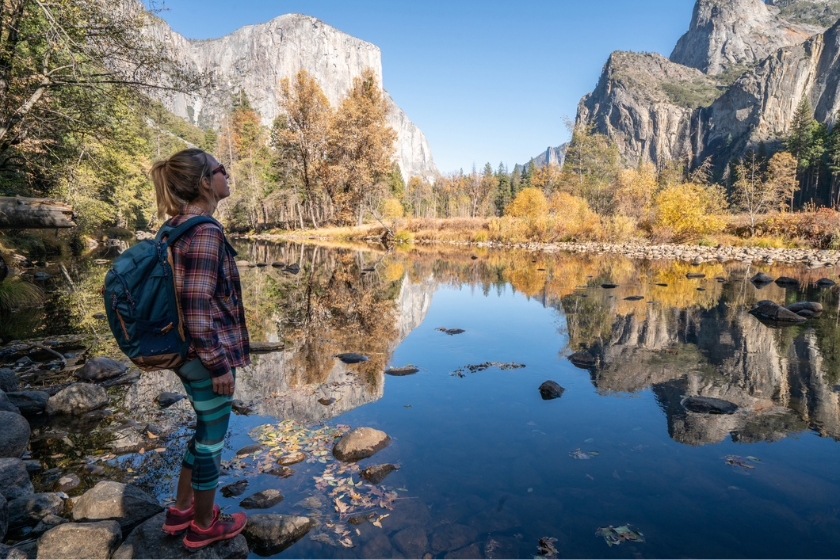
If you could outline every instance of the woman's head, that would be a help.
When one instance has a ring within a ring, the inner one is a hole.
[[[220,166],[214,157],[199,149],[194,148],[179,151],[166,160],[157,161],[152,165],[151,174],[154,184],[159,218],[178,215],[182,203],[198,203],[208,209],[212,213],[218,201],[229,196],[230,192],[227,183],[227,173],[223,166]]]

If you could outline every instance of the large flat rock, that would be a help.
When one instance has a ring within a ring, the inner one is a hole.
[[[165,511],[147,520],[132,531],[112,557],[118,559],[188,559],[206,560],[215,559],[246,559],[250,553],[247,541],[241,534],[232,539],[214,543],[193,553],[188,552],[183,544],[183,536],[168,536],[161,531],[165,518]]]
[[[59,525],[49,530],[38,539],[37,559],[75,559],[79,558],[100,559],[109,559],[123,538],[119,525],[116,521],[102,521],[93,523],[68,523]]]

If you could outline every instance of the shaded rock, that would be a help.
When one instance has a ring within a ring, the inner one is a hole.
[[[262,449],[263,445],[256,443],[258,444],[251,444],[240,449],[236,452],[236,456],[249,455]]]
[[[266,267],[269,265],[266,263],[256,263],[256,267],[261,268]]]
[[[807,319],[813,318],[814,317],[818,315],[812,311],[806,310],[801,310],[796,312],[796,314]]]
[[[240,534],[232,539],[216,542],[193,553],[188,552],[183,544],[183,536],[168,536],[161,531],[165,518],[165,513],[160,513],[144,522],[131,532],[112,557],[118,559],[132,559],[136,558],[155,559],[193,559],[200,560],[223,559],[246,559],[250,552],[245,537]]]
[[[614,289],[618,287],[618,285],[614,284],[604,283],[606,284],[601,284],[601,287],[605,289]]]
[[[775,280],[776,284],[780,286],[788,286],[793,287],[799,285],[799,281],[795,279],[788,277],[780,277]]]
[[[13,405],[17,407],[21,414],[28,415],[34,415],[43,413],[45,411],[47,402],[50,396],[47,392],[41,391],[24,391],[20,392],[9,392],[6,395]]]
[[[9,501],[8,505],[9,509],[9,529],[35,525],[48,515],[60,515],[64,510],[65,506],[64,501],[61,497],[54,493],[36,493]]]
[[[69,522],[67,519],[51,514],[47,514],[32,530],[28,536],[32,538],[37,537],[57,526]]]
[[[363,515],[351,516],[348,520],[349,523],[355,525],[360,525],[371,520],[376,518],[377,514],[374,512]]]
[[[321,404],[325,406],[329,406],[335,402],[335,398],[319,398],[318,401]]]
[[[716,277],[715,279],[718,283],[722,283],[726,282],[726,279],[722,277]]]
[[[356,353],[344,353],[335,355],[333,356],[339,359],[344,363],[347,364],[353,364],[368,361],[369,358],[360,354]]]
[[[397,548],[401,552],[408,558],[420,558],[427,552],[429,544],[425,530],[419,526],[414,526],[401,530],[392,537],[391,541]]]
[[[232,411],[238,415],[246,415],[251,414],[250,403],[245,403],[238,399],[234,399],[231,404]]]
[[[454,329],[449,329],[445,331],[444,330],[445,334],[450,335],[450,336],[464,333],[465,331],[464,329],[460,329],[456,328]]]
[[[371,456],[388,445],[391,438],[384,432],[368,427],[360,427],[352,430],[340,438],[335,444],[333,448],[333,455],[338,459],[342,461],[356,461]]]
[[[575,365],[580,368],[586,369],[591,368],[596,366],[596,359],[592,355],[584,351],[573,353],[568,359]]]
[[[274,506],[282,501],[284,497],[277,489],[268,489],[256,493],[242,500],[239,505],[243,508],[248,509],[266,509]]]
[[[399,368],[390,367],[384,371],[384,373],[393,376],[405,376],[414,374],[419,372],[419,368],[411,366],[406,366],[402,367],[397,367]]]
[[[0,542],[4,541],[8,529],[9,523],[9,519],[8,504],[5,498],[0,493]]]
[[[280,465],[286,466],[291,465],[302,462],[306,459],[306,453],[299,451],[297,452],[293,452],[283,456],[279,457],[276,462]]]
[[[241,495],[247,488],[248,484],[248,480],[239,480],[239,481],[223,486],[220,489],[221,494],[225,497],[229,498]]]
[[[63,476],[58,479],[53,487],[56,492],[67,492],[80,485],[81,481],[77,475],[71,473],[67,475]]]
[[[748,312],[754,315],[777,323],[788,323],[792,324],[806,322],[805,318],[799,316],[794,312],[779,305],[774,302],[765,300],[759,303],[752,309]]]
[[[31,474],[36,473],[42,470],[42,463],[38,460],[23,460],[27,471]]]
[[[86,492],[76,501],[72,512],[74,520],[83,521],[116,520],[122,529],[127,533],[139,524],[163,510],[159,503],[153,498],[135,486],[111,481],[100,481],[91,489]]]
[[[687,273],[685,278],[692,279],[701,279],[706,277],[707,276],[703,273]]]
[[[285,263],[281,262],[274,262],[270,265],[273,267],[277,268],[281,268],[285,267]]]
[[[20,412],[18,408],[10,401],[5,392],[0,389],[0,411],[14,413],[19,414]]]
[[[97,357],[90,360],[81,368],[74,373],[75,377],[82,380],[97,382],[119,376],[126,372],[128,368],[125,364],[105,357]]]
[[[272,555],[277,554],[288,547],[301,538],[316,524],[311,518],[286,515],[270,514],[255,514],[250,516],[243,532],[249,544],[258,555]]]
[[[816,285],[819,287],[824,288],[831,287],[835,285],[835,282],[827,278],[822,278],[818,280],[817,279]]]
[[[623,299],[626,301],[639,301],[644,299],[644,297],[642,296],[631,296]]]
[[[738,408],[737,404],[721,399],[698,396],[692,396],[682,400],[680,404],[685,408],[693,412],[713,414],[733,414]]]
[[[30,426],[26,419],[22,417],[19,413],[14,412],[0,411],[0,440],[0,458],[5,457],[11,457],[18,458],[22,456],[26,449],[30,438]]]
[[[49,530],[38,539],[38,559],[46,558],[51,559],[73,559],[77,558],[106,559],[110,558],[119,545],[122,539],[122,534],[119,524],[115,521],[102,521],[90,523],[63,524]]]
[[[10,560],[20,560],[35,559],[37,555],[37,542],[31,542],[12,547],[4,545],[0,545],[0,558],[6,558]]]
[[[475,542],[479,536],[478,530],[464,525],[454,524],[447,524],[435,529],[431,536],[429,543],[433,553],[437,554],[448,551],[455,551]]]
[[[547,380],[539,386],[539,391],[543,400],[550,400],[560,398],[564,392],[566,390],[555,382],[551,380]]]
[[[360,471],[359,476],[365,480],[372,484],[378,484],[384,480],[386,476],[395,470],[400,469],[399,465],[389,464],[381,464],[379,465],[375,465],[369,466],[361,471]]]
[[[0,459],[0,496],[2,496],[7,500],[13,500],[24,496],[28,496],[35,492],[32,483],[29,479],[29,474],[23,461],[19,459],[8,457]]]
[[[823,312],[823,307],[820,303],[814,302],[799,302],[785,306],[785,308],[795,313],[802,311],[809,311],[816,314]]]
[[[76,415],[100,408],[108,404],[109,399],[104,388],[94,385],[86,383],[76,383],[60,391],[55,395],[49,398],[46,409],[48,415],[64,414]]]
[[[759,272],[753,276],[750,280],[753,284],[768,284],[773,282],[773,279],[769,276],[761,272]]]
[[[0,391],[8,392],[18,391],[18,383],[17,376],[13,370],[5,368],[0,368]]]
[[[669,285],[666,283],[656,283],[653,285],[660,287],[666,287]]]
[[[281,478],[286,478],[292,476],[296,471],[293,469],[284,466],[280,467],[274,468],[268,471],[267,473],[275,476],[279,476]]]
[[[185,395],[177,393],[171,392],[163,392],[157,396],[155,400],[161,408],[167,408],[187,397]]]

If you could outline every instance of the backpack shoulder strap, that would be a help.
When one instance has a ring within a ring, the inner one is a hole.
[[[182,235],[197,225],[204,223],[211,223],[219,226],[218,222],[212,218],[205,216],[197,216],[187,220],[178,226],[174,227],[168,226],[168,222],[161,227],[156,237],[156,241],[160,243],[165,235],[167,238],[165,244],[170,245]]]

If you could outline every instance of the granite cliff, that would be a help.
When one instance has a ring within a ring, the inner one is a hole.
[[[712,155],[720,164],[762,142],[774,145],[787,131],[795,108],[804,95],[810,99],[817,119],[831,124],[838,106],[836,92],[840,71],[837,59],[839,49],[837,25],[827,29],[798,20],[795,24],[782,17],[782,12],[802,14],[813,8],[812,3],[777,0],[774,5],[757,0],[697,0],[689,30],[679,41],[669,60],[657,54],[613,53],[604,68],[596,89],[580,101],[577,122],[594,123],[597,131],[614,138],[626,163],[633,164],[641,159],[656,163],[679,157],[689,157],[695,164]],[[827,2],[828,14],[836,6]]]
[[[302,68],[318,80],[331,104],[336,106],[351,86],[354,78],[360,77],[365,67],[373,69],[382,88],[381,54],[378,47],[342,32],[312,17],[298,14],[286,14],[262,24],[246,26],[222,38],[209,40],[188,40],[161,21],[148,30],[149,35],[176,55],[184,65],[205,75],[212,76],[215,86],[211,91],[193,95],[160,96],[160,100],[175,114],[201,126],[218,126],[234,94],[245,92],[261,116],[264,124],[270,125],[279,112],[276,89],[282,77],[291,77]],[[388,121],[398,134],[396,157],[406,180],[415,175],[433,179],[437,172],[429,146],[423,133],[385,92],[393,107]]]

